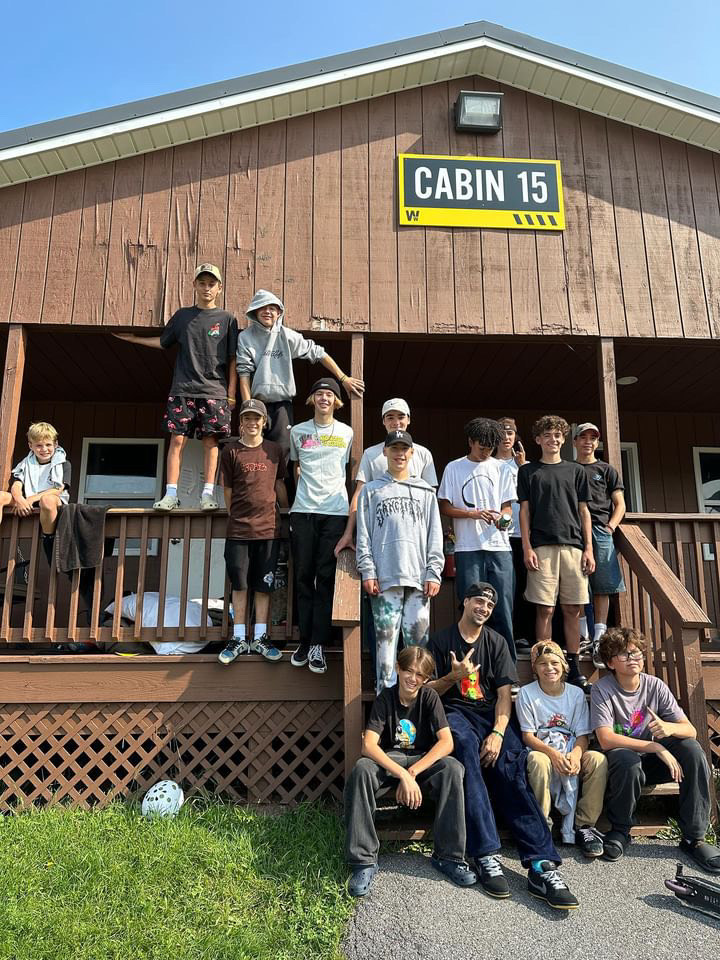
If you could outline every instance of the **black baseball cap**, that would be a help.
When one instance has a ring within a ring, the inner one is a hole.
[[[319,390],[324,389],[330,390],[335,394],[338,399],[342,400],[340,387],[336,379],[330,377],[318,379],[310,389],[310,394],[312,395]]]
[[[476,597],[484,597],[490,600],[495,604],[497,603],[497,593],[494,587],[490,584],[486,582],[478,582],[468,586],[464,595],[465,599]]]
[[[409,447],[413,448],[413,441],[409,432],[399,429],[388,432],[383,446],[388,447],[397,444],[403,444]]]
[[[246,413],[256,413],[263,416],[267,421],[268,417],[267,409],[263,401],[254,398],[243,401],[238,414],[241,416]]]

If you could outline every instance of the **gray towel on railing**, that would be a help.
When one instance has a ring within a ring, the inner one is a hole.
[[[90,506],[83,504],[68,504],[60,511],[56,530],[55,551],[55,561],[58,572],[68,573],[76,569],[96,568],[103,560],[105,515],[110,506]]]

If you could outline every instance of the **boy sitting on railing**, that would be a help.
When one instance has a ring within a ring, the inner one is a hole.
[[[607,755],[609,770],[606,812],[612,828],[604,837],[604,859],[614,861],[620,859],[629,843],[634,811],[643,785],[676,781],[680,788],[678,820],[682,836],[679,846],[701,869],[720,875],[720,848],[704,841],[709,822],[711,798],[710,772],[706,756],[696,738],[697,733],[669,688],[660,678],[643,672],[643,665],[647,644],[644,634],[631,628],[613,628],[600,639],[599,653],[610,674],[593,685],[591,697],[591,722],[600,745]]]
[[[11,477],[10,492],[0,492],[0,520],[4,506],[10,506],[12,512],[20,516],[28,516],[39,506],[43,548],[50,562],[52,552],[59,505],[69,503],[69,489],[71,477],[71,467],[64,449],[58,445],[58,432],[52,425],[46,422],[37,422],[30,425],[27,436],[30,453],[14,467]]]

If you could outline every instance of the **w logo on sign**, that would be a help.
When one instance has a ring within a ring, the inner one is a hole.
[[[408,222],[419,221],[419,210],[406,210],[406,214]]]

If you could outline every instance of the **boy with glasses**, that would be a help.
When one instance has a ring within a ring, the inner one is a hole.
[[[720,849],[704,841],[709,822],[711,803],[710,769],[704,751],[696,739],[697,733],[668,687],[660,678],[645,673],[643,669],[647,643],[642,633],[630,628],[614,628],[605,633],[600,642],[600,656],[610,673],[593,686],[591,698],[591,722],[600,746],[607,753],[609,772],[606,812],[612,828],[604,837],[605,860],[616,861],[622,857],[629,842],[633,816],[642,787],[647,783],[677,782],[680,788],[678,820],[682,835],[679,847],[702,869],[715,874],[720,873]]]

